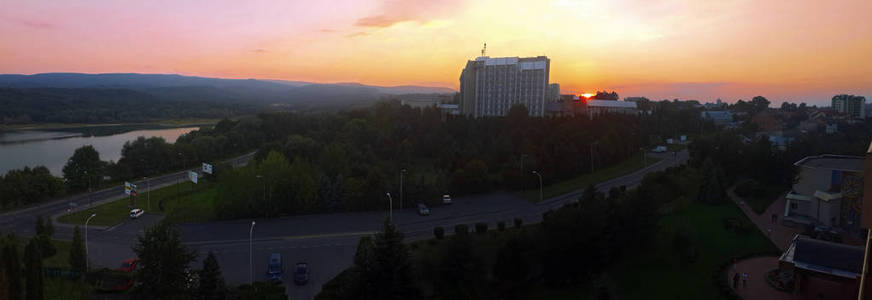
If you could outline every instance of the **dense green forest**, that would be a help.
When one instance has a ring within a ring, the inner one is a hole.
[[[246,168],[234,170],[218,165],[216,174],[221,184],[219,215],[226,218],[268,214],[265,209],[279,208],[271,214],[291,214],[320,211],[363,210],[378,207],[383,200],[385,191],[399,195],[399,172],[405,168],[404,197],[409,203],[437,201],[445,193],[458,195],[504,189],[515,190],[535,187],[537,181],[531,170],[538,170],[546,184],[574,177],[621,161],[638,153],[640,147],[662,142],[659,137],[707,126],[696,119],[697,112],[680,103],[654,103],[651,116],[609,115],[592,120],[584,117],[550,118],[530,118],[523,107],[515,107],[507,117],[479,119],[447,116],[433,107],[421,109],[402,105],[397,101],[386,101],[364,109],[332,113],[266,113],[237,120],[222,120],[213,127],[201,129],[182,136],[173,145],[159,138],[140,138],[124,145],[121,158],[116,162],[79,164],[93,166],[88,175],[84,175],[84,170],[72,171],[65,182],[69,192],[83,191],[81,178],[91,177],[90,185],[99,186],[105,174],[114,182],[141,178],[223,159],[257,148],[256,162]],[[45,196],[23,200],[4,197],[0,202],[5,208],[37,202]],[[99,153],[86,156],[99,158]]]

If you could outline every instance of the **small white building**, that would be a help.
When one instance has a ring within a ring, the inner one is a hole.
[[[586,101],[586,109],[589,116],[592,120],[596,116],[611,113],[634,114],[640,114],[636,102],[609,100],[598,100],[594,99]]]

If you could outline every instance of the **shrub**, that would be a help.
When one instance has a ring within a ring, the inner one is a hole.
[[[455,234],[457,235],[464,236],[468,234],[469,230],[468,225],[464,224],[459,224],[455,226]]]
[[[444,235],[445,232],[443,227],[439,226],[438,226],[434,228],[434,236],[438,239],[443,239]]]
[[[497,224],[498,230],[501,231],[505,231],[506,227],[505,221],[499,221]]]
[[[476,233],[481,234],[483,234],[487,232],[488,228],[488,224],[484,222],[479,222],[475,224],[475,229]]]
[[[520,229],[523,224],[523,220],[520,218],[514,218],[514,226],[516,229]]]

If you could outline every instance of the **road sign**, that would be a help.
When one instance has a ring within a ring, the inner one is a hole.
[[[188,176],[189,180],[194,183],[197,184],[198,182],[198,173],[197,173],[193,171],[189,171]]]
[[[203,163],[202,170],[204,173],[209,174],[213,174],[213,170],[212,165],[207,163]]]
[[[126,195],[131,195],[132,192],[135,196],[136,186],[136,185],[132,183],[128,182],[125,182],[124,187],[125,185],[125,189],[124,191]]]

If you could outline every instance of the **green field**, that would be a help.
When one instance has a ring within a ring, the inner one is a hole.
[[[178,185],[172,185],[151,191],[140,193],[136,199],[135,207],[145,209],[146,213],[161,214],[171,221],[178,222],[194,222],[210,220],[214,215],[214,199],[218,188],[213,184],[202,179],[198,185],[190,182],[184,182]],[[59,217],[58,222],[69,224],[83,224],[92,213],[97,214],[89,223],[90,225],[107,226],[113,226],[129,218],[129,212],[131,208],[129,198],[125,198]],[[159,205],[163,201],[163,211],[161,211]]]
[[[629,158],[619,163],[603,169],[567,180],[544,186],[542,191],[543,199],[546,199],[568,193],[585,188],[592,184],[596,184],[618,177],[631,173],[644,167],[643,163],[638,153],[633,155]],[[540,198],[538,189],[523,190],[520,195],[526,199],[533,202],[538,202]],[[648,157],[646,162],[649,166],[658,162],[658,158]]]
[[[777,248],[764,236],[753,225],[733,203],[715,206],[693,203],[681,214],[664,216],[659,223],[660,229],[647,246],[612,266],[603,276],[603,282],[610,282],[618,299],[720,299],[725,297],[719,292],[713,277],[719,265],[729,261],[733,258],[755,253],[776,252]],[[694,247],[698,249],[699,256],[694,263],[682,263],[673,246],[672,237],[677,228],[685,228],[690,229]],[[727,217],[738,218],[751,226],[748,233],[741,234],[725,229],[722,222]]]

